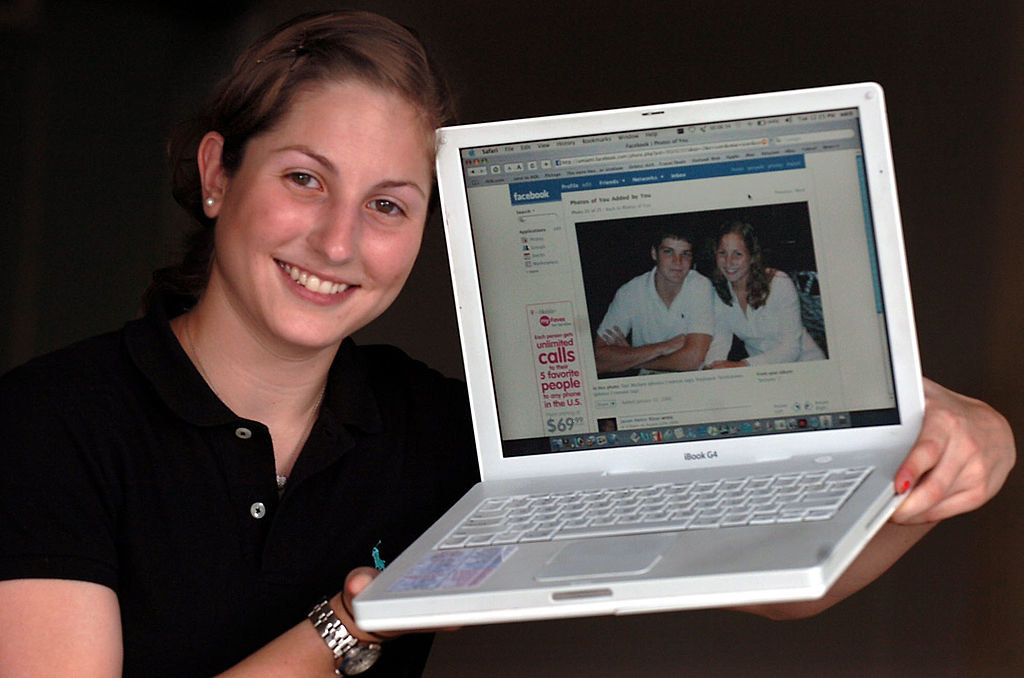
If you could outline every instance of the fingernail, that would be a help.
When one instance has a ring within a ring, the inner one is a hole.
[[[896,490],[897,494],[902,494],[906,493],[909,489],[911,485],[911,480],[905,480],[901,481],[897,480],[896,483]]]

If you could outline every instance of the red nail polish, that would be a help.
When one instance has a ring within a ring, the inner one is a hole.
[[[906,493],[910,487],[912,481],[904,480],[897,488],[897,493],[902,494]]]

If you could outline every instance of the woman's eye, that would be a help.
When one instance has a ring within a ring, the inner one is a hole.
[[[387,215],[396,215],[404,213],[402,209],[397,203],[387,199],[375,199],[370,202],[370,207],[374,210]]]
[[[315,177],[311,174],[306,172],[292,172],[287,175],[290,180],[297,185],[306,188],[319,188],[319,183]]]

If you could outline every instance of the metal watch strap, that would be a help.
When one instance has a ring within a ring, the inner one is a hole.
[[[343,623],[337,616],[326,599],[315,606],[308,616],[314,627],[332,653],[338,675],[354,675],[367,669],[376,659],[380,651],[380,646],[374,642],[358,647],[359,658],[350,656],[357,647],[360,640],[351,635]],[[346,671],[343,669],[355,669]]]

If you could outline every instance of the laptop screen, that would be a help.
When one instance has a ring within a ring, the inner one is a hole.
[[[899,423],[862,151],[858,109],[852,108],[560,138],[540,138],[519,143],[460,149],[504,455],[508,457],[614,447]]]

